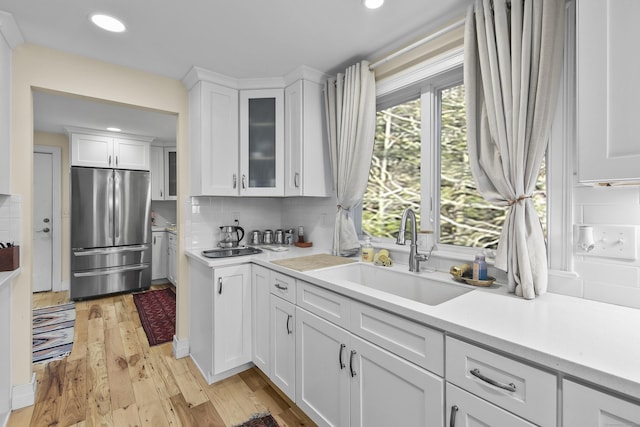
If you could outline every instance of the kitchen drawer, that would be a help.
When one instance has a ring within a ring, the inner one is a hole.
[[[496,426],[523,427],[534,427],[535,425],[528,422],[492,404],[469,393],[447,382],[446,387],[447,404],[446,402],[446,425],[454,427]]]
[[[551,426],[556,424],[556,414],[557,408],[556,399],[557,389],[556,376],[547,372],[451,337],[446,337],[446,380],[474,394],[541,426]]]
[[[350,302],[349,298],[343,296],[322,288],[303,281],[297,281],[296,297],[297,305],[302,308],[346,329],[348,329],[350,320],[349,317],[349,308]]]
[[[176,245],[176,236],[174,233],[168,232],[167,233],[167,238],[168,244]]]
[[[296,298],[296,279],[289,276],[272,271],[271,274],[270,293],[276,295],[293,304],[295,304]]]
[[[358,302],[352,301],[350,310],[351,316],[350,331],[359,336],[382,347],[387,350],[440,376],[444,376],[444,334],[426,326],[387,312]]]
[[[635,427],[640,426],[640,404],[629,401],[565,379],[563,383],[563,427]]]

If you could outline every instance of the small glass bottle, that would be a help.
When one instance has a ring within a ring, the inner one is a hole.
[[[487,265],[485,260],[485,256],[481,254],[477,254],[475,258],[473,265],[473,280],[487,280]]]
[[[361,257],[363,262],[373,262],[374,258],[374,249],[371,243],[371,240],[369,236],[367,236],[366,235],[364,244],[362,245],[361,252]]]
[[[303,226],[299,226],[298,229],[298,241],[299,243],[303,243],[305,242],[304,233],[304,228]]]

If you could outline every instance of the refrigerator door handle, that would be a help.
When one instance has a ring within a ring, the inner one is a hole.
[[[114,202],[113,181],[114,179],[112,171],[107,180],[107,184],[108,192],[107,190],[108,198],[108,216],[109,234],[113,243],[114,219]]]
[[[149,268],[149,264],[140,264],[114,269],[105,269],[83,272],[73,272],[73,277],[86,277],[99,276],[103,275],[120,273],[124,272],[131,271],[143,270]]]
[[[74,256],[80,256],[103,255],[107,255],[120,253],[127,252],[136,252],[143,251],[149,249],[149,245],[138,245],[140,246],[135,246],[120,248],[114,248],[100,249],[77,251],[73,252]]]
[[[114,202],[114,218],[113,222],[114,226],[113,232],[114,230],[114,243],[120,241],[120,223],[122,220],[122,203],[121,196],[122,192],[121,187],[121,179],[120,174],[114,173],[114,190],[113,194]]]

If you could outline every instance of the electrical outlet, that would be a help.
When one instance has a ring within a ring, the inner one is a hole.
[[[583,249],[579,241],[579,237],[578,226],[574,232],[574,240],[577,255],[618,259],[633,260],[637,260],[637,247],[636,226],[600,225],[590,225],[582,224],[593,229],[593,249],[587,250]]]

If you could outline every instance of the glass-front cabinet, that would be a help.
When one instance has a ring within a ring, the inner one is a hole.
[[[284,89],[261,89],[259,90],[240,90],[240,183],[240,195],[251,196],[284,196],[284,138],[283,134],[284,126]]]

